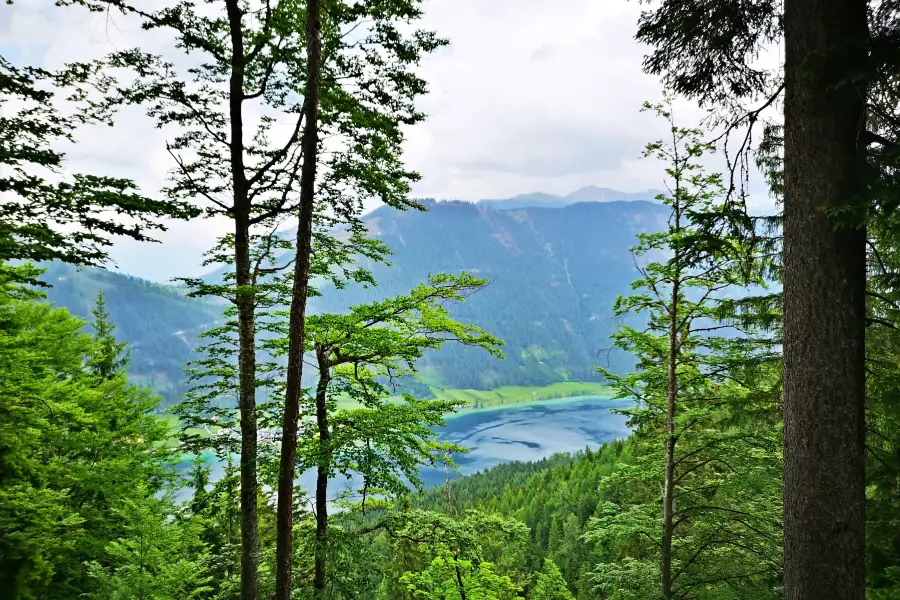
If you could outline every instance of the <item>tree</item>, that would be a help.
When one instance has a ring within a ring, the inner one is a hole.
[[[100,265],[108,260],[107,250],[115,236],[123,236],[142,241],[153,241],[152,231],[166,229],[160,218],[186,219],[197,215],[197,211],[185,202],[167,199],[159,200],[140,195],[133,181],[127,179],[87,174],[68,174],[65,169],[65,154],[59,150],[61,143],[74,143],[78,125],[99,121],[89,112],[80,111],[83,89],[91,76],[97,72],[99,64],[75,63],[58,72],[26,66],[16,66],[0,56],[0,106],[12,101],[16,105],[4,111],[0,121],[4,141],[0,149],[0,194],[4,195],[0,209],[0,264],[15,259],[35,261],[59,260],[82,265]],[[59,92],[71,92],[70,101],[55,105]],[[12,270],[5,263],[6,275],[25,272]],[[73,114],[65,114],[64,108],[73,108]]]
[[[488,547],[496,545],[514,546],[522,541],[527,531],[526,527],[517,521],[472,510],[459,515],[450,515],[421,511],[413,511],[404,515],[404,526],[393,534],[394,538],[413,540],[429,559],[422,571],[408,571],[401,576],[400,583],[406,587],[412,597],[430,600],[511,600],[517,597],[522,587],[508,574],[500,574],[496,564],[487,558]]]
[[[304,108],[306,112],[302,148],[305,158],[301,175],[300,210],[294,265],[293,284],[289,310],[287,367],[278,485],[278,517],[276,559],[276,600],[290,600],[293,547],[294,484],[297,447],[298,422],[302,392],[301,385],[306,326],[306,310],[308,297],[312,246],[315,181],[318,150],[318,115],[322,54],[321,39],[321,0],[310,0],[307,4],[306,26],[307,70]]]
[[[114,510],[126,524],[123,536],[110,543],[105,552],[111,557],[106,566],[95,560],[88,562],[89,575],[97,582],[98,590],[86,596],[93,600],[187,600],[201,598],[211,591],[211,578],[207,573],[208,556],[199,538],[202,525],[196,522],[167,519],[176,510],[170,498],[157,499],[152,497],[144,501],[126,500],[122,507]]]
[[[177,36],[177,46],[196,59],[199,66],[184,69],[139,48],[114,52],[106,62],[110,67],[129,69],[136,77],[122,86],[108,74],[95,82],[104,95],[92,108],[103,115],[119,104],[144,104],[160,126],[172,126],[179,131],[167,145],[176,165],[167,193],[173,198],[202,201],[207,215],[229,218],[235,230],[221,242],[214,254],[227,259],[234,269],[223,286],[192,279],[196,295],[218,295],[229,299],[236,306],[241,458],[243,600],[255,600],[258,595],[258,435],[256,334],[259,284],[266,273],[252,258],[255,236],[274,240],[269,247],[279,247],[274,232],[283,219],[301,210],[298,289],[309,253],[308,224],[315,214],[331,224],[344,223],[358,228],[363,199],[373,198],[400,208],[417,205],[405,197],[416,174],[404,169],[399,157],[404,127],[425,118],[415,107],[415,99],[426,91],[424,82],[410,71],[422,56],[445,43],[430,32],[401,33],[398,24],[420,16],[417,0],[330,4],[322,17],[322,65],[304,64],[306,10],[293,0],[245,3],[231,0],[213,11],[200,1],[179,2],[149,13],[125,0],[64,0],[65,4],[82,4],[93,10],[115,9],[140,21],[145,29],[169,29]],[[332,144],[320,164],[305,151],[329,138]],[[256,104],[264,113],[257,128],[250,127],[250,107]],[[321,206],[313,207],[312,194],[317,170],[322,174],[317,188]],[[285,123],[286,139],[274,140],[277,125]],[[289,564],[281,560],[281,598]],[[305,79],[321,67],[320,82]],[[289,533],[289,514],[282,513],[283,528]],[[282,536],[282,559],[290,539]],[[318,112],[317,123],[303,123]],[[313,13],[308,22],[314,25],[318,17]]]
[[[527,597],[531,600],[574,600],[574,597],[569,590],[565,580],[556,564],[551,559],[545,559],[543,572],[537,574],[535,584]]]
[[[63,310],[35,301],[35,293],[13,283],[41,275],[34,267],[24,266],[6,282],[0,278],[0,495],[0,584],[10,598],[27,600],[52,594],[54,598],[73,599],[96,590],[96,581],[90,580],[83,561],[94,560],[106,565],[108,545],[124,535],[127,524],[117,511],[127,502],[142,506],[171,481],[171,449],[164,443],[170,434],[167,425],[152,414],[158,400],[146,390],[128,384],[111,327],[98,306],[94,338],[82,332],[83,323]],[[105,368],[118,363],[117,371]]]
[[[421,466],[433,463],[431,440],[434,436],[433,429],[443,424],[443,413],[457,409],[458,402],[419,399],[407,394],[401,403],[390,402],[391,387],[382,379],[415,376],[415,363],[428,350],[438,350],[446,341],[483,348],[498,356],[500,341],[476,327],[459,323],[450,318],[446,304],[458,302],[487,283],[464,273],[458,276],[437,275],[404,296],[351,308],[350,313],[307,316],[307,348],[313,355],[319,375],[307,414],[309,427],[301,434],[302,453],[298,459],[300,468],[316,468],[315,513],[316,522],[313,587],[317,599],[325,596],[329,524],[329,479],[338,472],[350,478],[354,472],[362,478],[361,509],[364,513],[370,497],[380,494],[395,497],[407,494],[407,483],[420,487],[418,471]],[[355,403],[360,408],[339,410],[338,398]]]
[[[867,9],[865,0],[848,0],[831,3],[790,0],[785,3],[784,289],[785,591],[787,599],[816,598],[864,599],[865,595],[865,327],[866,251],[864,183],[866,108],[866,82],[860,80],[868,42]]]
[[[96,347],[92,356],[88,363],[89,370],[102,379],[110,379],[124,371],[129,361],[129,355],[127,351],[127,343],[117,341],[114,335],[115,327],[110,320],[110,315],[106,309],[105,297],[102,291],[97,295],[92,313],[94,319],[92,324],[95,331],[94,338]]]
[[[754,330],[744,328],[741,320],[727,314],[733,301],[726,298],[742,286],[765,284],[737,236],[710,235],[701,224],[723,208],[716,202],[725,194],[719,175],[705,175],[696,160],[713,147],[701,141],[701,131],[677,127],[669,103],[644,108],[654,110],[668,122],[671,140],[649,144],[645,153],[666,160],[671,181],[670,194],[659,197],[672,210],[667,231],[640,235],[635,258],[651,261],[638,267],[641,276],[632,286],[639,293],[616,300],[616,314],[635,312],[648,314],[646,330],[622,325],[613,339],[618,347],[636,355],[637,371],[624,376],[603,370],[622,398],[634,398],[636,406],[618,411],[629,416],[641,450],[639,458],[624,467],[602,484],[622,490],[619,501],[608,503],[589,538],[611,544],[624,556],[598,567],[600,586],[614,598],[647,598],[715,597],[723,586],[744,586],[744,593],[764,596],[779,573],[778,551],[773,541],[781,531],[777,511],[777,436],[762,416],[775,404],[767,386],[777,382],[770,370],[769,340],[753,338]],[[647,579],[655,575],[656,587]]]
[[[771,123],[763,140],[763,168],[775,173],[773,190],[784,198],[785,442],[785,577],[787,598],[862,598],[864,593],[864,428],[865,224],[893,210],[898,198],[889,191],[896,169],[897,125],[892,76],[896,69],[897,3],[855,0],[833,3],[797,0],[781,4],[767,0],[741,4],[713,1],[703,6],[667,0],[642,16],[638,38],[654,47],[644,64],[650,72],[661,74],[674,89],[720,110],[727,132],[745,128],[739,154],[745,159],[751,148],[751,134],[763,111],[784,94],[784,123]],[[771,71],[753,61],[764,46],[778,41],[784,36],[785,64]],[[707,26],[710,18],[721,24],[713,33]],[[742,103],[760,99],[758,107],[747,109]]]

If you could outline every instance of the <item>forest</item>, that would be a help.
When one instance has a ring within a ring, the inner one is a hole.
[[[575,600],[890,600],[900,598],[900,238],[896,224],[900,122],[896,109],[900,7],[894,0],[650,1],[644,6],[634,36],[648,48],[643,67],[667,92],[642,107],[662,124],[665,137],[648,141],[643,155],[664,165],[668,190],[656,198],[668,217],[663,229],[633,239],[634,275],[610,311],[620,324],[609,342],[632,359],[633,370],[614,370],[598,361],[596,372],[622,400],[632,435],[595,448],[454,478],[455,461],[467,448],[438,440],[437,431],[463,403],[416,392],[423,357],[457,347],[502,362],[507,345],[488,325],[458,318],[462,307],[491,283],[474,272],[436,272],[401,290],[324,312],[308,310],[315,301],[378,283],[371,265],[390,263],[391,248],[363,222],[364,203],[373,199],[400,211],[427,210],[410,192],[419,175],[404,164],[402,146],[408,131],[427,119],[418,102],[430,91],[417,66],[452,41],[418,25],[425,6],[421,0],[184,0],[163,6],[128,0],[59,0],[51,10],[127,20],[174,40],[166,55],[158,39],[54,70],[0,56],[0,575],[0,598],[14,600],[300,600]],[[185,365],[189,388],[163,412],[158,395],[127,374],[131,351],[117,336],[103,292],[96,294],[87,321],[46,303],[45,264],[106,265],[116,239],[150,243],[170,224],[218,218],[230,228],[207,253],[205,265],[222,278],[184,277],[186,293],[227,307]],[[171,171],[164,190],[142,190],[131,179],[71,169],[62,150],[87,125],[122,126],[116,115],[136,108],[166,133]],[[763,216],[750,210],[746,183],[752,168],[763,172],[778,211]],[[684,100],[708,111],[702,124],[682,123],[673,107]],[[425,466],[445,471],[445,485],[425,489],[420,473]],[[758,61],[762,48],[784,49],[775,67]],[[703,166],[716,151],[727,159],[721,174]],[[310,490],[296,484],[300,473],[315,474]]]

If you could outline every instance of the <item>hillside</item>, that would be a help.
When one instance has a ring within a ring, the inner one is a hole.
[[[136,381],[147,384],[163,396],[163,402],[172,402],[184,392],[183,366],[192,356],[197,343],[197,336],[220,318],[221,309],[206,302],[184,297],[178,288],[161,285],[114,272],[93,268],[78,269],[60,262],[41,265],[48,270],[41,279],[52,286],[45,290],[48,301],[64,307],[77,316],[88,320],[98,292],[104,292],[108,310],[117,328],[117,337],[129,343],[131,351],[131,365],[129,371]]]
[[[519,210],[491,210],[472,203],[426,201],[428,212],[400,212],[385,206],[371,213],[367,219],[371,231],[393,248],[392,265],[370,265],[379,286],[373,289],[353,288],[315,300],[312,310],[338,311],[349,305],[404,292],[432,273],[467,271],[489,279],[491,284],[454,311],[459,320],[478,324],[506,341],[506,361],[498,361],[469,348],[448,347],[424,360],[426,380],[436,387],[488,389],[504,385],[543,385],[557,381],[594,379],[594,366],[609,359],[615,369],[624,358],[602,354],[616,325],[611,309],[617,296],[627,291],[636,274],[629,248],[634,245],[636,233],[662,228],[668,212],[660,205],[648,202],[577,203],[557,208],[527,208]]]
[[[576,600],[597,598],[596,580],[591,576],[595,565],[611,560],[604,547],[585,541],[582,536],[588,531],[590,520],[602,516],[605,502],[616,500],[606,491],[601,491],[601,482],[634,459],[635,445],[631,439],[608,443],[595,450],[588,448],[573,455],[559,454],[534,462],[509,462],[451,482],[451,495],[456,509],[460,511],[475,509],[516,519],[529,527],[529,538],[526,553],[529,569],[540,569],[545,558],[551,558],[560,569]],[[418,503],[420,507],[430,510],[446,510],[446,491],[439,487],[428,489]]]
[[[611,309],[616,296],[628,290],[636,272],[628,249],[635,243],[635,233],[661,228],[668,213],[658,204],[638,201],[576,203],[557,208],[530,207],[516,210],[493,210],[473,203],[425,201],[429,212],[401,212],[383,206],[366,217],[371,232],[392,247],[391,265],[369,264],[379,284],[376,288],[351,287],[340,292],[324,289],[325,295],[312,301],[310,311],[339,311],[351,305],[406,292],[432,273],[465,270],[488,278],[491,284],[454,311],[458,319],[477,324],[506,341],[504,362],[468,348],[448,347],[422,361],[426,382],[437,388],[491,389],[506,385],[534,386],[569,380],[595,380],[594,365],[626,366],[627,357],[603,354],[615,325]],[[54,286],[48,292],[49,300],[86,319],[98,290],[103,290],[120,337],[132,345],[132,374],[161,392],[168,403],[183,391],[182,364],[192,357],[198,334],[219,318],[220,307],[183,297],[180,290],[107,271],[53,264],[44,278]]]

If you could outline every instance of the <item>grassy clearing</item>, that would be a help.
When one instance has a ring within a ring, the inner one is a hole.
[[[611,392],[608,387],[600,383],[594,382],[560,382],[540,387],[524,386],[507,386],[491,390],[453,389],[434,389],[435,394],[440,398],[445,399],[465,401],[471,409],[485,408],[520,403],[576,396],[607,395]]]

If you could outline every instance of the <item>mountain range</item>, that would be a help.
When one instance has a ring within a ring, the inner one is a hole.
[[[472,348],[449,347],[426,356],[421,364],[424,381],[432,387],[490,389],[505,385],[542,385],[565,380],[596,380],[595,367],[600,364],[616,369],[630,366],[628,357],[604,353],[616,324],[611,308],[617,296],[628,292],[637,274],[629,248],[636,243],[636,233],[662,229],[669,213],[660,203],[640,200],[567,201],[590,192],[580,191],[565,197],[543,195],[528,202],[523,197],[477,202],[423,200],[427,211],[399,211],[385,206],[364,217],[370,232],[391,247],[390,266],[378,263],[368,264],[378,283],[376,287],[349,286],[343,290],[323,289],[323,296],[311,300],[311,312],[336,312],[357,304],[406,292],[433,273],[466,271],[489,279],[489,285],[452,310],[456,319],[476,324],[504,340],[505,360],[496,360]],[[48,291],[48,299],[80,316],[87,317],[97,292],[103,290],[120,338],[130,343],[132,350],[131,374],[159,391],[169,403],[185,390],[180,366],[190,359],[200,333],[220,320],[221,306],[183,296],[185,291],[98,269],[80,269],[52,263],[44,279],[53,286]],[[590,188],[593,197],[610,190]],[[564,205],[547,204],[564,200]]]
[[[477,204],[488,208],[504,210],[543,207],[547,208],[560,207],[582,202],[640,201],[651,201],[661,194],[666,193],[659,190],[651,190],[636,193],[619,191],[595,186],[586,186],[564,196],[553,195],[541,192],[528,193],[505,199],[492,200],[488,199],[480,200]]]

